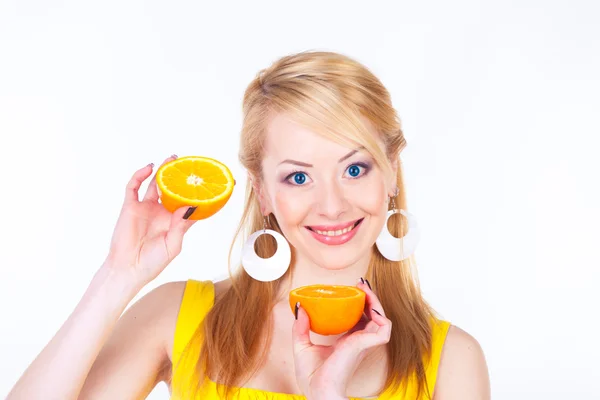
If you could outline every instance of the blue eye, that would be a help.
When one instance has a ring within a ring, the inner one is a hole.
[[[293,177],[296,184],[301,185],[305,183],[306,179],[306,175],[303,173],[295,173]]]
[[[359,164],[353,164],[349,166],[347,170],[349,175],[353,178],[360,177],[358,176],[364,175],[364,174],[367,169],[367,167]]]
[[[299,171],[295,171],[288,175],[284,178],[283,182],[293,186],[303,186],[307,184],[309,179],[310,179],[306,173]]]
[[[356,165],[351,165],[348,170],[349,174],[354,177],[358,176],[360,173],[360,168]]]

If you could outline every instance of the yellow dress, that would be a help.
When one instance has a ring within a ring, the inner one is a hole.
[[[191,348],[186,346],[194,334],[198,326],[214,303],[214,284],[210,281],[187,280],[186,286],[182,300],[177,321],[173,347],[173,372],[171,385],[173,389],[171,400],[192,400],[178,392],[177,388],[181,386],[185,376],[189,376],[193,371],[193,365],[183,365],[176,369],[175,368],[184,351],[192,351],[197,354],[200,349]],[[442,349],[450,324],[445,321],[437,321],[433,324],[432,347],[432,356],[429,362],[425,364],[427,381],[429,392],[433,394]],[[239,388],[235,393],[234,398],[238,400],[303,400],[305,396],[271,392],[258,389],[246,388]],[[221,400],[217,392],[217,385],[207,378],[201,389],[201,394],[195,400]],[[404,399],[414,399],[416,394],[415,389],[409,382],[406,391],[402,395],[385,392],[378,397],[379,400]]]

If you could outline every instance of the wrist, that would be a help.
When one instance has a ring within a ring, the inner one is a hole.
[[[90,285],[103,292],[110,293],[111,297],[128,302],[134,298],[144,285],[137,282],[129,271],[123,270],[109,262],[105,262],[95,274]]]

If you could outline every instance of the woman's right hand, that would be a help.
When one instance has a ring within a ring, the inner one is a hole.
[[[153,163],[135,172],[127,185],[124,202],[112,236],[109,253],[103,266],[126,281],[127,284],[138,290],[158,276],[165,268],[181,251],[184,234],[196,221],[183,218],[194,212],[188,207],[183,207],[171,213],[160,204],[156,183],[156,174],[152,179],[144,196],[140,201],[139,194],[140,185],[153,173]],[[165,160],[163,164],[178,158],[174,155]]]

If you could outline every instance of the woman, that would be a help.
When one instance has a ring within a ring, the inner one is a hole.
[[[110,252],[73,313],[12,389],[9,399],[143,399],[159,381],[167,381],[174,399],[258,398],[263,399],[339,399],[351,397],[462,399],[489,399],[488,370],[481,348],[471,335],[437,318],[422,297],[411,271],[410,219],[398,216],[388,220],[388,209],[407,214],[399,155],[406,143],[387,89],[363,65],[343,55],[326,52],[306,52],[285,57],[257,75],[246,90],[243,106],[244,116],[239,159],[248,172],[248,187],[241,227],[253,233],[268,228],[286,238],[275,247],[272,241],[262,239],[246,247],[265,259],[272,254],[279,261],[289,245],[292,257],[279,262],[277,275],[257,281],[257,270],[234,270],[230,279],[214,283],[193,281],[168,283],[153,290],[120,316],[128,303],[180,253],[184,234],[195,222],[187,219],[194,209],[181,209],[170,215],[159,203],[154,177],[142,200],[137,196],[141,184],[152,175],[153,164],[138,170],[127,186],[124,204],[115,228]],[[316,283],[355,285],[367,294],[364,318],[355,328],[343,335],[321,336],[309,332],[309,318],[300,303],[293,314],[287,302],[290,289]]]

